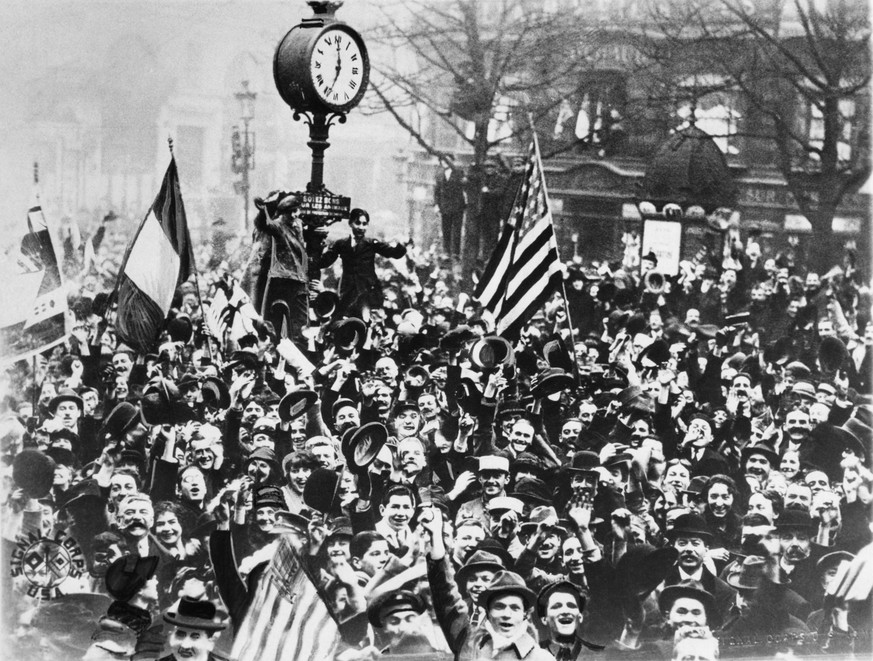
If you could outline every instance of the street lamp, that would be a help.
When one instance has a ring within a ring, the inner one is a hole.
[[[249,80],[242,80],[242,90],[234,95],[240,104],[243,127],[242,134],[240,134],[239,126],[234,126],[232,134],[232,169],[234,173],[241,175],[241,180],[234,184],[235,191],[242,194],[244,198],[244,229],[248,230],[250,190],[249,172],[255,169],[255,134],[249,130],[249,126],[254,116],[254,105],[257,94],[249,89]]]

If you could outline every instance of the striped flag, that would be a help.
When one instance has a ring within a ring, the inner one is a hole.
[[[217,290],[204,316],[204,321],[208,332],[224,346],[227,333],[231,341],[235,341],[246,335],[255,332],[255,322],[261,319],[247,295],[235,280],[231,279],[230,283],[219,282]]]
[[[497,245],[479,282],[474,296],[497,321],[496,334],[513,337],[561,284],[562,274],[538,143],[534,134],[527,167],[526,176],[519,189],[511,212]]]
[[[305,571],[287,535],[281,537],[269,567],[259,581],[252,601],[235,637],[231,658],[235,661],[302,661],[307,660],[326,661],[333,658],[340,639],[338,627],[312,581]]]
[[[187,279],[195,267],[175,161],[172,157],[158,195],[128,248],[121,266],[115,291],[118,305],[116,326],[118,338],[142,353],[150,351],[157,342],[178,285]]]
[[[28,233],[22,238],[19,254],[13,259],[1,259],[0,275],[5,285],[0,292],[0,363],[4,364],[28,358],[63,341],[66,337],[67,296],[53,241],[37,193],[35,201],[27,212]]]

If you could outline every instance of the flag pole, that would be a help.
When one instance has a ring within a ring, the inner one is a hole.
[[[569,332],[569,350],[572,360],[572,370],[574,380],[579,387],[580,382],[575,345],[568,301],[565,284],[565,279],[562,273],[561,280],[561,291],[567,327]],[[533,137],[533,142],[537,161],[542,165],[542,161],[536,129],[534,124],[532,111],[528,111],[528,118]],[[543,191],[546,202],[549,206],[549,213],[550,221],[554,227],[553,219],[551,216],[551,206],[548,193],[545,174],[543,168],[542,177],[542,181]]]
[[[194,277],[195,288],[201,313],[201,318],[200,322],[202,331],[204,323],[203,316],[204,306],[201,294],[200,287],[199,274],[194,254],[192,249],[191,254],[191,265]],[[214,362],[212,347],[207,334],[207,340],[206,344],[207,354],[210,362]],[[171,161],[174,161],[174,142],[172,136],[168,136],[168,146],[171,157]],[[189,236],[188,244],[190,248],[191,243]]]

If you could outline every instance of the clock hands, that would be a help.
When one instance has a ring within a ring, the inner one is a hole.
[[[337,61],[335,71],[335,76],[331,84],[329,89],[329,93],[331,92],[336,84],[341,71],[342,65],[340,47],[340,40],[337,36]]]

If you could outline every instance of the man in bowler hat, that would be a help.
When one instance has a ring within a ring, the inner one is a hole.
[[[197,601],[186,597],[181,599],[177,608],[164,613],[163,618],[164,622],[171,626],[167,641],[171,653],[158,661],[220,661],[222,658],[213,653],[218,635],[226,626],[222,623],[216,620],[216,606],[209,601]]]

